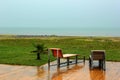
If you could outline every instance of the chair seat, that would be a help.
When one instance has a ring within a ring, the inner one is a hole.
[[[71,57],[78,56],[80,54],[63,54],[63,58]]]

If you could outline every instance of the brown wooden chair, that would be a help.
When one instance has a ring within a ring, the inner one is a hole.
[[[51,50],[54,57],[57,58],[57,65],[59,68],[61,63],[60,62],[61,57],[62,58],[66,58],[67,60],[67,65],[68,67],[70,62],[71,64],[71,61],[69,61],[70,57],[75,57],[75,61],[76,65],[78,62],[78,58],[79,54],[63,54],[61,49],[59,48],[49,48],[49,50]],[[84,64],[85,62],[85,57],[84,59]]]
[[[98,60],[99,64],[99,68],[100,67],[104,70],[106,70],[105,59],[105,50],[91,50],[91,55],[89,57],[89,63],[90,69],[93,69],[94,65],[93,67],[94,61]]]

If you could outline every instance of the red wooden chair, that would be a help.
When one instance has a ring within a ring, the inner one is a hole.
[[[61,49],[59,48],[49,48],[49,50],[51,50],[54,57],[57,58],[57,65],[59,68],[61,63],[60,62],[61,57],[62,58],[66,58],[67,60],[67,65],[68,67],[70,62],[71,64],[71,61],[69,61],[70,57],[75,57],[75,62],[77,65],[78,59],[79,54],[63,54]],[[85,62],[85,57],[84,59],[84,64]]]

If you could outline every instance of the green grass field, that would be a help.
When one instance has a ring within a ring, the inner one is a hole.
[[[6,38],[0,38],[0,64],[9,64],[22,65],[26,65],[39,66],[44,64],[47,63],[48,58],[47,54],[43,54],[41,55],[42,60],[36,60],[36,54],[34,53],[29,53],[33,50],[35,50],[34,46],[32,45],[35,43],[44,43],[47,48],[55,47],[60,48],[63,50],[63,53],[74,53],[79,54],[81,55],[80,59],[81,58],[83,57],[81,56],[85,56],[87,60],[88,59],[90,52],[90,51],[95,49],[100,50],[106,50],[106,60],[111,61],[120,61],[120,38],[118,37],[85,37],[40,37],[34,38],[36,37],[28,38],[11,38],[10,36]],[[54,59],[51,54],[52,61]]]

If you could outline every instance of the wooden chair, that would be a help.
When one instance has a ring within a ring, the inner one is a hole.
[[[54,57],[57,58],[57,65],[59,68],[61,63],[60,62],[61,57],[62,58],[66,58],[67,60],[67,65],[68,67],[70,62],[71,64],[71,61],[69,61],[70,57],[75,57],[75,61],[76,65],[78,62],[78,58],[79,54],[63,54],[61,49],[59,48],[49,48],[49,50],[51,50]],[[85,57],[84,59],[84,64],[85,62]]]
[[[105,50],[91,50],[91,55],[89,57],[89,63],[90,69],[93,69],[93,62],[96,60],[98,60],[99,64],[99,68],[100,66],[104,71],[106,69],[105,62]]]

